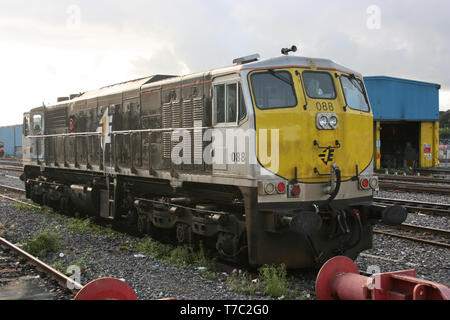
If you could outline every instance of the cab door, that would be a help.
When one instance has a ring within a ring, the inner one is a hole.
[[[213,171],[213,175],[230,175],[243,176],[249,173],[247,167],[248,161],[249,147],[248,138],[249,132],[246,127],[241,126],[246,121],[247,114],[240,78],[236,74],[216,79],[213,83],[213,126],[212,137],[213,157],[212,161]]]

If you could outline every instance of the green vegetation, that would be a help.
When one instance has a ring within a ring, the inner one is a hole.
[[[43,257],[50,253],[55,253],[59,251],[62,246],[60,240],[60,234],[53,232],[45,232],[45,231],[35,235],[35,237],[31,240],[29,240],[24,244],[23,249],[32,255],[38,257]]]
[[[36,207],[35,205],[22,203],[16,203],[12,205],[12,207],[19,211],[24,210],[30,211],[34,213],[35,214],[45,214],[45,212],[43,208]]]
[[[81,233],[87,233],[100,234],[110,236],[114,235],[116,233],[110,228],[106,228],[95,224],[92,218],[81,219],[73,218],[68,218],[67,221],[67,230],[69,231]]]
[[[288,293],[288,282],[286,278],[287,273],[285,265],[281,264],[280,266],[271,266],[265,265],[259,269],[259,275],[264,284],[263,292],[268,295],[272,297],[277,297],[286,296]]]
[[[235,292],[239,292],[251,295],[266,295],[273,298],[284,299],[305,299],[307,294],[293,285],[290,285],[287,276],[286,266],[283,264],[278,266],[274,265],[271,266],[265,265],[258,269],[258,276],[256,279],[252,279],[251,275],[241,270],[233,270],[233,272],[227,279],[227,283],[230,289]]]
[[[440,140],[450,140],[450,110],[446,110],[448,111],[441,111],[440,114],[440,125],[439,123],[440,129]]]
[[[139,242],[136,247],[137,251],[156,258],[167,264],[183,268],[195,268],[202,267],[201,271],[204,276],[209,278],[213,275],[210,273],[214,268],[215,262],[206,256],[202,244],[200,244],[200,248],[197,251],[187,246],[179,246],[175,247],[167,244],[163,244],[148,237],[146,237]]]
[[[62,273],[68,276],[72,275],[73,274],[67,271],[69,270],[67,270],[69,266],[78,266],[80,269],[81,273],[84,273],[88,268],[88,264],[85,260],[85,254],[84,256],[73,261],[70,264],[66,265],[62,263],[64,262],[59,261],[55,262],[52,266],[53,268]]]
[[[234,270],[232,274],[227,278],[227,283],[229,288],[234,292],[239,292],[251,295],[255,295],[255,293],[260,293],[260,286],[259,279],[255,279],[253,282],[251,275],[246,272],[241,271],[243,270]]]

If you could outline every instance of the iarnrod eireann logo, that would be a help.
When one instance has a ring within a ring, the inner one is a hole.
[[[328,163],[333,161],[334,155],[334,151],[335,151],[332,147],[328,147],[324,149],[324,150],[320,155],[319,153],[319,158],[323,161],[325,165],[328,165]]]

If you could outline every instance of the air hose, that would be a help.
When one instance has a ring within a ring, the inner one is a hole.
[[[326,205],[328,205],[332,202],[331,201],[335,199],[339,192],[341,184],[341,173],[340,169],[336,166],[336,167],[334,170],[336,177],[336,185],[333,191],[330,195],[330,196],[326,201]]]

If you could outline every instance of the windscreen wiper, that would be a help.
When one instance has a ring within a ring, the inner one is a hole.
[[[351,74],[349,77],[352,84],[364,97],[367,104],[368,106],[369,104],[369,103],[366,92],[363,85],[362,86],[362,81],[357,78],[356,78],[354,74]],[[356,84],[354,82],[355,80]]]
[[[273,69],[268,69],[269,73],[280,80],[292,86],[293,85],[293,81],[291,80],[289,80],[276,73]]]

